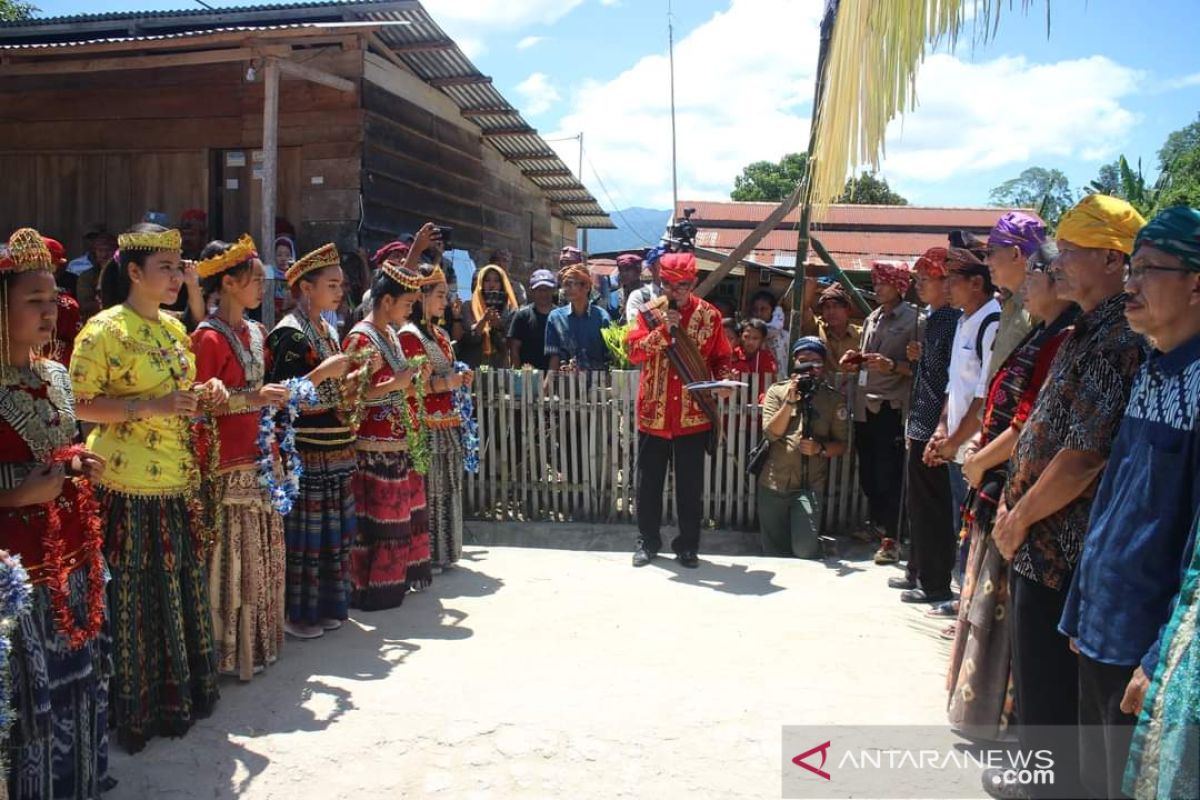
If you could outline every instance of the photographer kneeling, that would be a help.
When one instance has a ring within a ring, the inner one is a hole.
[[[849,433],[849,416],[843,397],[822,379],[827,349],[818,337],[809,336],[798,339],[792,347],[790,378],[770,386],[763,401],[764,436],[770,443],[766,460],[758,480],[758,513],[764,553],[768,556],[790,556],[812,559],[822,556],[818,539],[821,521],[820,497],[826,484],[829,460],[846,452]]]

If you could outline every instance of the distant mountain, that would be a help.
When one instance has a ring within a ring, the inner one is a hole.
[[[617,228],[613,230],[588,230],[587,250],[592,253],[598,253],[652,246],[658,243],[671,213],[670,209],[660,210],[634,207],[611,212],[610,217]],[[582,231],[579,237],[582,248]]]

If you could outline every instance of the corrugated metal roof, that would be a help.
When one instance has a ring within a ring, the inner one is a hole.
[[[415,0],[362,0],[352,3],[311,2],[229,8],[91,14],[33,19],[0,23],[0,48],[23,56],[87,45],[142,42],[167,39],[196,40],[219,33],[302,29],[356,22],[379,26],[376,36],[420,78],[443,92],[479,127],[483,138],[505,158],[516,161],[525,173],[551,172],[562,173],[553,177],[529,176],[529,180],[542,189],[558,213],[581,228],[616,228],[608,215],[569,167],[503,96]],[[478,108],[488,113],[477,115],[470,113]]]
[[[866,205],[837,204],[829,206],[825,219],[813,225],[814,230],[847,225],[892,227],[911,226],[936,226],[946,230],[961,229],[990,229],[1001,215],[1011,209],[1000,207],[954,207]],[[696,208],[692,219],[702,228],[704,220],[753,223],[750,228],[767,217],[779,204],[761,202],[679,201],[677,216],[681,216],[684,208]],[[797,225],[799,218],[799,209],[795,209],[783,219],[783,224]],[[1033,214],[1031,209],[1022,209]]]

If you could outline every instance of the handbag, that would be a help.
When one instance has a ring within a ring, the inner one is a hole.
[[[756,477],[759,476],[766,463],[770,447],[770,440],[764,435],[749,453],[746,468],[747,473]]]

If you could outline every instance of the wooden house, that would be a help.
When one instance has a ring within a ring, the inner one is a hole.
[[[561,245],[575,243],[577,229],[614,227],[606,214],[558,156],[415,0],[382,0],[350,3],[296,3],[282,6],[87,15],[0,23],[0,164],[6,185],[0,195],[0,231],[30,224],[65,243],[72,256],[79,252],[81,233],[98,221],[118,232],[155,210],[175,224],[187,208],[206,211],[210,238],[233,238],[249,230],[260,243],[273,239],[278,218],[294,227],[301,253],[326,241],[366,252],[429,219],[454,228],[452,245],[482,259],[493,247],[511,250],[517,276],[532,263],[553,263]]]

